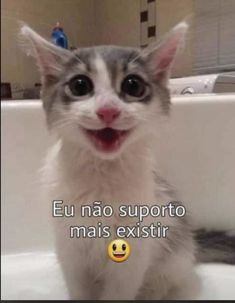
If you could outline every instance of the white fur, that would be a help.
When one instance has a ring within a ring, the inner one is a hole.
[[[132,254],[126,262],[117,264],[107,257],[107,246],[114,236],[114,229],[116,225],[131,226],[135,224],[132,218],[120,218],[116,215],[110,218],[95,219],[91,218],[81,218],[79,214],[81,204],[91,204],[96,200],[112,205],[117,215],[119,204],[146,204],[150,206],[154,204],[165,204],[173,199],[165,194],[162,188],[154,182],[152,171],[155,165],[153,151],[150,143],[153,139],[150,134],[144,134],[140,131],[139,137],[133,134],[134,138],[127,143],[123,151],[112,159],[104,159],[99,155],[83,141],[75,140],[75,133],[72,140],[64,137],[53,147],[48,156],[45,166],[44,184],[49,185],[50,197],[49,201],[60,199],[67,205],[74,204],[78,210],[75,218],[54,218],[56,233],[57,252],[65,275],[71,298],[76,299],[133,299],[137,298],[148,299],[159,299],[167,296],[172,287],[179,289],[192,272],[193,256],[193,249],[191,241],[189,245],[189,251],[172,252],[165,261],[162,257],[162,248],[167,245],[163,239],[128,239],[132,249]],[[69,239],[69,226],[89,225],[96,225],[97,221],[110,226],[112,230],[112,237],[108,239]],[[137,110],[133,117],[141,130],[141,121],[138,117],[144,114]],[[161,222],[166,225],[174,226],[175,222],[170,218],[161,218]],[[148,124],[157,126],[156,114],[154,119],[144,120],[145,130]],[[69,114],[76,115],[75,106],[82,108],[81,103],[76,103]],[[86,120],[86,126],[93,122],[94,116]],[[149,217],[144,220],[146,226],[152,222]],[[124,103],[123,115],[128,113]],[[92,110],[92,104],[87,104],[86,106]],[[122,115],[119,122],[122,126]],[[87,114],[91,113],[86,109]]]
[[[118,225],[129,226],[133,225],[133,220],[127,217],[121,219],[116,216],[109,218],[94,219],[90,218],[82,218],[78,215],[73,218],[54,218],[56,232],[57,252],[64,271],[71,298],[76,299],[134,299],[138,296],[145,299],[159,299],[166,296],[169,290],[174,286],[178,289],[178,285],[182,286],[191,274],[193,261],[192,248],[188,252],[178,251],[169,255],[169,259],[161,260],[161,245],[165,245],[161,239],[128,239],[132,249],[132,254],[126,262],[118,264],[107,257],[107,244],[114,238],[106,239],[69,239],[69,226],[94,225],[99,221],[113,228]],[[59,141],[50,152],[46,164],[46,183],[51,185],[51,200],[62,199],[66,205],[75,204],[78,212],[81,204],[90,204],[94,201],[100,200],[104,203],[111,204],[117,213],[117,207],[122,204],[146,204],[147,200],[150,204],[160,204],[171,200],[171,197],[165,196],[160,189],[157,196],[153,193],[157,190],[152,177],[152,162],[151,155],[141,142],[131,147],[117,160],[101,160],[81,149],[75,150],[72,145],[68,146]],[[173,226],[170,218],[166,218],[160,222]],[[147,282],[147,289],[143,288],[140,293],[141,288]],[[146,218],[145,225],[151,222]]]

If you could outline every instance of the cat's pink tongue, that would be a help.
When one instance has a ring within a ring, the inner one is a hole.
[[[89,136],[95,145],[96,148],[101,151],[106,152],[113,152],[119,149],[126,136],[129,132],[125,130],[117,130],[110,128],[105,128],[101,130],[87,130],[87,132]]]

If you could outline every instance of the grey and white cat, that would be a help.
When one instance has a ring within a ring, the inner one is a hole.
[[[27,51],[36,58],[41,73],[42,85],[41,95],[49,128],[57,134],[58,140],[48,154],[44,168],[44,182],[48,187],[49,196],[48,203],[54,200],[62,200],[68,205],[72,204],[78,207],[83,204],[90,204],[94,201],[100,201],[104,204],[111,204],[117,214],[120,205],[125,203],[135,205],[146,204],[150,206],[156,204],[164,206],[175,199],[160,178],[156,177],[155,168],[154,145],[158,143],[155,137],[160,130],[162,122],[170,110],[170,95],[167,87],[171,67],[179,48],[183,45],[188,25],[183,22],[178,25],[159,43],[143,50],[132,48],[112,46],[100,46],[72,51],[59,48],[44,39],[26,25],[22,27],[21,32],[25,42]],[[104,299],[115,300],[178,298],[186,298],[194,280],[194,244],[192,234],[187,219],[167,216],[159,219],[162,224],[170,227],[167,238],[128,238],[132,252],[128,260],[122,263],[116,263],[107,257],[107,244],[114,238],[87,239],[69,239],[69,225],[96,225],[98,221],[110,226],[113,232],[117,225],[132,226],[135,222],[134,218],[113,216],[109,218],[82,218],[77,215],[72,218],[56,218],[55,225],[57,254],[61,264],[71,299]],[[154,218],[145,217],[144,225],[150,224]]]

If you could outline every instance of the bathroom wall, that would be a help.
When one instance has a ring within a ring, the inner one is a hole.
[[[136,47],[140,45],[140,21],[139,17],[140,11],[140,0],[95,0],[96,28],[96,35],[98,44],[115,44],[127,46],[134,46]]]
[[[69,45],[76,46],[85,46],[95,44],[94,33],[95,26],[94,19],[94,0],[39,0],[1,0],[1,61],[2,65],[1,74],[1,82],[11,82],[13,91],[34,86],[34,83],[39,81],[39,75],[35,70],[35,66],[32,58],[27,58],[19,49],[17,41],[17,34],[19,27],[19,20],[24,21],[41,34],[48,38],[55,23],[60,20],[69,38]],[[21,96],[21,92],[13,94],[16,98]]]
[[[11,82],[13,93],[13,98],[21,98],[22,92],[16,92],[24,88],[33,88],[34,84],[39,81],[39,75],[35,70],[35,66],[32,58],[27,58],[19,49],[17,41],[17,34],[19,27],[19,21],[21,20],[27,23],[42,35],[48,38],[55,23],[59,20],[63,26],[69,38],[69,46],[87,46],[97,44],[114,44],[140,47],[141,43],[141,34],[140,13],[143,8],[143,3],[149,0],[39,0],[2,0],[1,3],[2,8],[1,13],[1,43],[2,47],[1,54],[2,69],[1,74],[2,82]],[[193,0],[157,0],[150,2],[155,2],[156,38],[160,37],[169,30],[172,26],[192,13],[193,9]],[[173,76],[183,76],[192,74],[192,32],[189,33],[185,52],[182,60],[179,60],[173,72]]]

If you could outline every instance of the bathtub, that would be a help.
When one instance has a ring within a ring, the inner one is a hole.
[[[2,226],[1,231],[2,257],[2,299],[67,299],[68,296],[62,274],[54,252],[52,227],[51,226],[51,213],[40,189],[39,170],[47,149],[56,140],[47,133],[41,103],[38,99],[30,101],[6,101],[1,103],[2,117],[2,173]],[[159,171],[177,190],[179,199],[184,202],[187,211],[191,214],[194,226],[198,228],[210,228],[228,230],[235,230],[235,144],[234,136],[235,130],[235,94],[217,95],[206,95],[183,96],[173,97],[172,112],[168,125],[159,136],[156,154]],[[235,266],[220,264],[200,264],[196,267],[202,282],[202,288],[196,299],[235,299]]]

